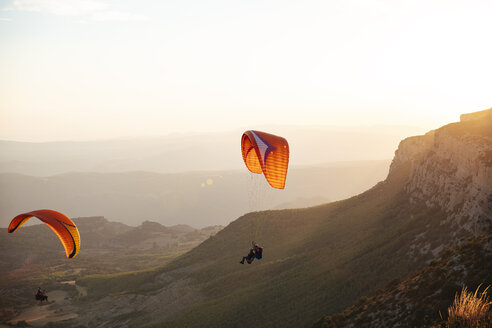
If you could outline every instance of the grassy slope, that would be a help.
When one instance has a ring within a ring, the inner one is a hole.
[[[8,234],[6,228],[0,228],[0,291],[5,296],[0,303],[0,314],[7,308],[23,308],[31,302],[33,294],[38,286],[49,291],[61,289],[76,295],[75,288],[60,282],[75,280],[82,286],[89,288],[89,295],[79,301],[92,301],[108,295],[119,295],[135,291],[128,287],[128,281],[132,281],[131,285],[140,290],[138,282],[145,283],[147,277],[153,277],[155,271],[190,249],[206,238],[202,231],[197,231],[192,228],[176,227],[164,227],[157,223],[145,222],[140,226],[135,228],[120,223],[110,222],[101,217],[74,218],[82,237],[82,250],[75,259],[68,259],[58,238],[44,223],[31,226],[24,226],[13,234]],[[141,243],[145,236],[154,238],[156,234],[163,240],[172,240],[172,245],[168,247],[149,248]],[[127,236],[130,231],[135,231],[135,235]],[[142,230],[148,230],[143,237]]]
[[[257,212],[248,214],[232,223],[218,234],[164,268],[155,271],[155,277],[192,264],[202,264],[201,268],[184,277],[191,280],[201,291],[206,300],[155,326],[160,327],[184,326],[189,327],[270,327],[274,326],[289,327],[309,326],[322,315],[339,312],[361,296],[368,295],[395,277],[405,276],[424,265],[425,257],[416,262],[411,261],[406,257],[407,246],[412,238],[426,227],[428,232],[444,214],[422,206],[408,204],[400,189],[403,175],[381,184],[365,193],[347,200],[307,209]],[[246,253],[257,226],[261,228],[256,238],[264,247],[264,259],[255,262],[251,265],[239,265],[238,260]],[[148,323],[148,318],[142,317],[136,324]],[[138,287],[144,293],[149,287],[144,284]],[[154,289],[158,288],[151,278],[147,277]],[[151,313],[152,318],[159,318],[159,314]]]
[[[403,165],[389,179],[363,194],[346,200],[312,208],[251,213],[236,220],[215,236],[167,266],[153,270],[135,274],[135,278],[128,279],[124,276],[108,277],[115,280],[113,286],[124,285],[125,289],[137,293],[148,294],[150,289],[156,291],[170,283],[163,276],[171,276],[175,279],[183,279],[195,289],[200,291],[200,302],[171,317],[167,317],[165,311],[159,312],[149,305],[147,314],[135,314],[133,323],[137,326],[152,325],[159,327],[290,327],[309,326],[322,315],[335,313],[344,309],[359,297],[369,295],[393,279],[407,276],[412,272],[423,267],[429,255],[422,254],[415,261],[406,255],[414,237],[425,231],[432,249],[452,236],[439,224],[444,217],[443,213],[420,204],[408,204],[408,197],[401,191],[408,174],[408,168]],[[252,238],[264,245],[264,259],[249,265],[241,265],[237,262],[247,251]],[[452,133],[463,134],[477,124],[476,123],[454,124],[444,127]],[[92,282],[94,286],[98,285],[96,276]],[[145,279],[139,279],[140,274],[145,275]],[[111,290],[113,294],[118,292],[117,288]],[[120,278],[124,280],[124,284],[119,283]]]

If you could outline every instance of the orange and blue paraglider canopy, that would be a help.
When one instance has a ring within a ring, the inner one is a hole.
[[[259,174],[263,173],[267,181],[272,187],[284,190],[289,160],[289,146],[287,140],[281,137],[259,131],[249,130],[242,135],[241,146],[243,159],[247,167],[251,172]]]
[[[21,214],[15,217],[11,222],[8,228],[8,233],[13,233],[28,220],[33,217],[36,217],[52,229],[58,236],[64,247],[67,258],[72,258],[76,256],[80,247],[80,236],[77,227],[71,219],[65,215],[57,211],[46,209],[37,210]]]

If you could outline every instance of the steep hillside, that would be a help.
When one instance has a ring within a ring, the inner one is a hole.
[[[442,212],[426,209],[414,213],[413,220],[408,213],[412,208],[390,184],[378,186],[369,192],[345,201],[308,209],[258,212],[249,214],[237,220],[213,237],[172,263],[154,272],[152,277],[147,276],[144,284],[137,276],[134,282],[128,281],[123,290],[134,291],[121,296],[99,299],[87,305],[86,311],[90,316],[81,315],[77,323],[97,328],[97,323],[108,319],[114,327],[126,324],[140,326],[151,323],[172,327],[184,326],[209,327],[246,327],[255,326],[266,327],[274,325],[296,327],[312,323],[329,309],[333,312],[341,311],[361,295],[367,295],[387,281],[406,274],[425,262],[429,258],[424,256],[416,262],[406,257],[407,247],[414,235],[421,233],[424,225],[431,222],[428,217],[442,217]],[[250,265],[242,265],[237,262],[247,251],[258,226],[256,238],[265,249],[263,259]],[[109,308],[110,304],[116,305],[126,312],[109,313],[100,310]],[[250,310],[260,305],[262,309],[251,318]],[[89,285],[88,296],[99,294],[98,290],[91,290]]]
[[[487,286],[492,285],[492,234],[488,234],[473,239],[457,247],[444,253],[442,259],[435,261],[416,274],[402,281],[395,280],[383,289],[377,291],[376,295],[369,298],[362,297],[352,306],[342,313],[322,318],[312,328],[375,327],[422,327],[439,324],[446,318],[448,307],[452,304],[455,294],[460,291],[463,285],[475,290],[479,285],[483,284],[481,291]]]
[[[344,201],[304,210],[259,213],[239,219],[216,236],[171,265],[177,265],[186,260],[200,262],[196,253],[205,252],[208,247],[221,250],[221,254],[230,254],[231,245],[240,247],[241,234],[233,231],[240,229],[244,231],[247,220],[263,220],[268,227],[264,235],[259,239],[264,243],[269,257],[261,264],[244,272],[228,263],[234,258],[221,259],[189,276],[193,281],[205,284],[202,292],[210,299],[171,319],[165,326],[197,324],[247,326],[251,324],[262,326],[276,325],[297,327],[304,324],[318,312],[333,313],[349,304],[359,295],[368,295],[393,278],[403,277],[439,256],[440,251],[489,229],[492,218],[492,169],[491,165],[492,129],[492,109],[474,119],[448,125],[426,135],[402,141],[393,161],[388,178],[366,193]],[[262,311],[248,317],[247,310],[261,304]],[[225,277],[204,282],[221,272]],[[254,281],[249,277],[254,274]]]
[[[436,258],[440,253],[442,257],[439,261],[434,261],[422,271],[400,283],[395,282],[378,292],[377,296],[359,299],[354,305],[342,313],[322,318],[314,327],[410,327],[437,324],[440,320],[439,311],[445,316],[455,294],[464,285],[474,289],[480,284],[492,285],[492,181],[492,109],[484,111],[461,115],[461,122],[451,124],[422,136],[405,139],[400,145],[391,167],[389,177],[403,168],[409,172],[408,177],[404,184],[404,191],[412,203],[424,203],[427,207],[440,209],[446,214],[440,223],[439,234],[432,230],[427,230],[413,238],[409,255],[413,258],[418,258],[423,254],[430,254]],[[446,249],[485,232],[485,234],[466,243],[456,249]]]

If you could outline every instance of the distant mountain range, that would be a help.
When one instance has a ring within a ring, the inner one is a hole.
[[[192,134],[187,133],[151,138],[134,138],[94,141],[34,142],[23,142],[0,140],[0,173],[15,173],[45,177],[70,172],[87,172],[110,173],[133,171],[144,171],[162,173],[173,173],[195,171],[218,171],[244,169],[240,148],[240,142],[243,129],[229,132]],[[319,165],[323,163],[342,161],[377,160],[391,158],[400,140],[405,136],[419,133],[421,129],[402,126],[354,127],[332,127],[328,126],[298,127],[275,127],[253,128],[284,136],[289,142],[291,151],[290,158],[290,167]]]
[[[145,172],[105,173],[69,173],[47,177],[39,177],[8,173],[0,173],[0,227],[6,227],[12,218],[17,214],[35,209],[49,208],[58,210],[72,217],[105,215],[109,219],[131,225],[137,225],[146,220],[155,221],[165,225],[186,224],[196,227],[202,227],[210,225],[224,225],[241,215],[251,211],[281,207],[290,208],[318,205],[324,202],[342,199],[362,192],[384,178],[388,171],[389,161],[362,161],[337,163],[317,167],[291,168],[288,173],[286,189],[282,190],[274,189],[269,186],[263,176],[250,173],[246,169],[238,171],[192,172],[185,173],[165,174]]]

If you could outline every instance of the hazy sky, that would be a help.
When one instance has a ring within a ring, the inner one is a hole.
[[[92,0],[0,0],[0,138],[31,141],[60,140],[80,140],[134,136],[163,135],[171,132],[231,130],[239,127],[254,128],[258,125],[407,125],[431,128],[459,119],[459,114],[492,107],[492,1],[412,1],[341,0],[337,1],[201,0],[150,1]]]

